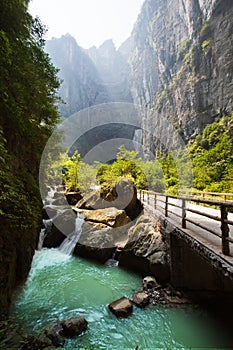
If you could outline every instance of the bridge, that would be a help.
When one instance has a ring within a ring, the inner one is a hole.
[[[163,233],[169,249],[171,277],[172,284],[177,287],[198,289],[206,290],[233,291],[233,201],[228,199],[227,194],[223,194],[223,199],[216,199],[204,198],[206,193],[202,193],[200,198],[195,197],[192,193],[175,196],[148,191],[141,190],[138,195],[146,210],[158,220],[159,220],[161,232]]]

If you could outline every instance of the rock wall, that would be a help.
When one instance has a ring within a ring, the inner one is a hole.
[[[182,140],[186,141],[200,132],[206,124],[212,122],[215,116],[233,110],[232,90],[233,86],[233,63],[232,59],[233,53],[233,25],[232,21],[233,9],[233,2],[229,0],[148,0],[144,4],[142,10],[132,34],[132,56],[131,61],[133,92],[134,102],[139,105],[142,115],[142,128],[147,131],[144,134],[144,151],[149,159],[150,150],[153,154],[156,148],[167,149],[179,145]]]
[[[108,93],[102,82],[102,81],[92,61],[80,46],[79,47],[74,38],[68,34],[58,39],[52,39],[46,42],[46,49],[55,67],[59,68],[59,72],[58,74],[62,81],[61,87],[58,95],[61,97],[62,103],[60,103],[60,112],[63,117],[67,117],[78,111],[96,104],[109,102],[109,98]]]
[[[82,49],[71,35],[67,34],[58,39],[54,38],[46,42],[46,50],[55,66],[59,71],[59,76],[62,82],[59,94],[63,102],[60,103],[60,112],[63,117],[68,117],[74,113],[94,105],[110,102],[132,102],[132,97],[130,87],[130,81],[128,78],[130,74],[130,66],[128,62],[130,47],[130,42],[126,41],[117,51],[112,41],[107,39],[98,49],[94,46],[87,50]]]
[[[130,41],[128,40],[122,44],[120,48],[117,50],[112,40],[111,39],[105,41],[99,48],[93,47],[86,51],[89,56],[93,62],[104,85],[109,95],[110,101],[121,102],[132,102],[132,97],[130,89],[130,82],[128,78],[130,73],[130,66],[128,62],[130,50]]]
[[[0,233],[0,320],[4,319],[8,314],[12,296],[18,286],[26,279],[31,266],[31,262],[37,245],[39,233],[35,224],[32,223],[31,228],[21,228],[8,220],[3,220],[2,218]]]

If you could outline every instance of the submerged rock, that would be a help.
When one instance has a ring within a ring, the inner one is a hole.
[[[50,340],[52,344],[56,347],[62,346],[64,342],[64,337],[68,338],[72,338],[81,334],[86,331],[88,327],[88,323],[84,317],[74,317],[69,319],[60,321],[55,324],[51,327],[45,330],[40,337],[44,335],[46,338]]]
[[[111,312],[118,317],[126,318],[132,314],[133,310],[133,306],[131,302],[128,298],[124,297],[121,298],[109,304],[109,306],[108,306]]]

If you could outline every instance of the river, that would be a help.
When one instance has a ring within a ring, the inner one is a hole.
[[[124,295],[129,296],[141,287],[141,277],[113,265],[100,265],[62,253],[59,249],[43,249],[40,251],[36,251],[28,280],[18,293],[12,308],[12,315],[17,318],[27,331],[38,331],[55,323],[59,320],[79,315],[84,316],[88,322],[88,332],[78,337],[67,341],[62,349],[191,349],[209,349],[223,349],[230,345],[225,334],[219,330],[203,311],[192,306],[159,306],[142,309],[134,308],[133,315],[126,319],[117,319],[108,309],[108,304]]]

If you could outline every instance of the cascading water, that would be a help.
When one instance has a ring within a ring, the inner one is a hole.
[[[84,220],[82,216],[78,213],[77,212],[77,216],[75,224],[75,228],[74,232],[69,235],[63,242],[60,246],[59,249],[62,253],[69,255],[73,255],[72,254],[77,243],[78,242],[82,232],[82,227]]]
[[[45,209],[52,209],[53,211],[53,218],[51,218],[43,219],[43,225],[40,232],[38,246],[37,245],[37,250],[41,250],[43,246],[43,242],[46,235],[51,231],[53,222],[58,216],[66,210],[63,206],[59,206],[53,205],[53,201],[55,200],[54,196],[57,191],[57,187],[49,187],[49,190],[46,197],[44,201],[44,208],[46,212],[47,210]]]
[[[54,199],[54,195],[56,191],[56,188],[50,187],[49,186],[49,190],[45,200],[45,201],[44,205],[46,202],[46,204],[51,205]]]
[[[134,147],[136,151],[140,151],[140,150],[142,143],[142,129],[136,129],[134,133],[133,141],[134,143]]]

